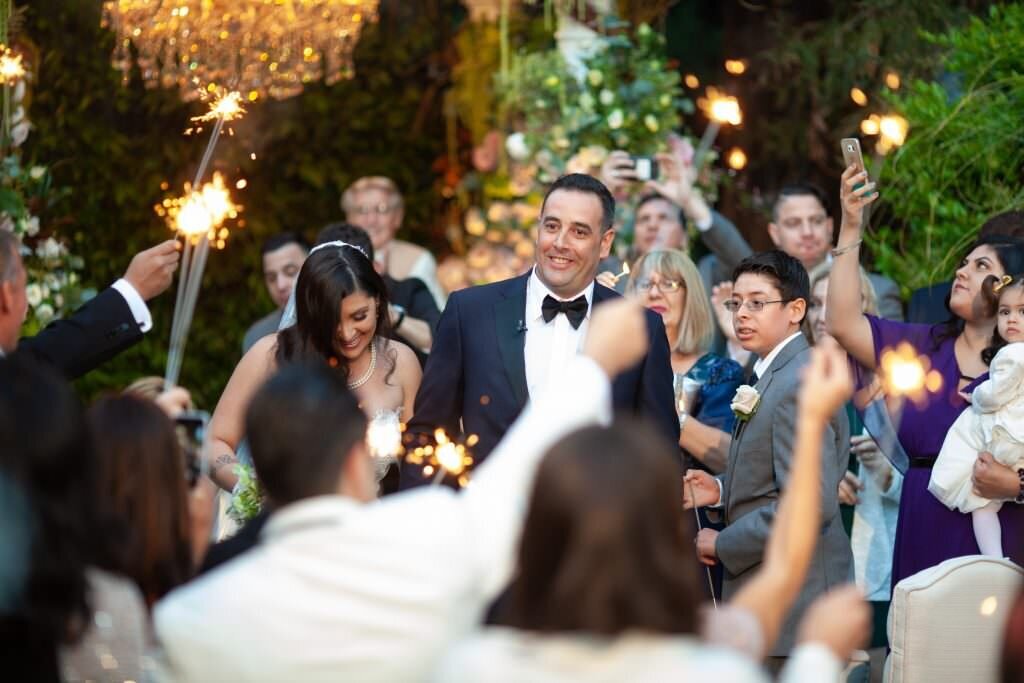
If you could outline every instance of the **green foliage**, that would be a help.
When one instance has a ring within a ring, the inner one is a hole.
[[[637,28],[634,42],[625,31],[604,36],[602,47],[589,56],[583,56],[580,78],[575,77],[572,66],[566,64],[562,54],[556,49],[529,54],[517,60],[509,74],[498,78],[498,92],[514,120],[521,120],[529,150],[551,153],[556,172],[563,172],[568,159],[582,148],[628,149],[637,154],[652,154],[663,146],[667,133],[680,128],[682,111],[693,112],[692,103],[683,97],[679,73],[666,67],[664,37],[645,24]],[[622,25],[612,25],[611,29],[621,29]]]
[[[1024,206],[1024,186],[1021,182],[1021,170],[1024,166],[1024,133],[1021,127],[1021,113],[1024,109],[1024,5],[993,7],[987,17],[974,17],[966,26],[927,38],[947,52],[939,80],[915,80],[907,90],[889,95],[891,106],[906,117],[911,128],[906,144],[887,161],[878,180],[884,203],[874,222],[880,226],[870,242],[879,267],[903,286],[906,291],[949,277],[982,223],[994,214]]]
[[[246,227],[233,233],[225,250],[211,253],[184,362],[182,380],[200,405],[213,406],[238,358],[243,330],[272,308],[259,274],[259,245],[268,234],[292,229],[312,238],[323,224],[342,218],[338,199],[346,186],[361,175],[381,174],[393,178],[406,195],[406,233],[421,243],[438,244],[443,229],[434,223],[438,210],[431,165],[443,152],[444,136],[440,91],[447,77],[443,49],[461,16],[455,0],[427,0],[421,4],[383,3],[380,22],[366,27],[355,53],[356,78],[329,87],[315,82],[296,98],[247,105],[249,112],[220,143],[211,170],[219,170],[232,182],[244,176],[249,187],[233,196],[245,209]],[[146,90],[137,79],[125,86],[109,62],[114,36],[100,27],[100,3],[93,0],[31,0],[23,30],[41,48],[29,117],[36,128],[24,146],[31,157],[52,164],[55,181],[73,191],[68,202],[74,222],[74,252],[85,258],[87,282],[100,289],[122,275],[134,253],[171,236],[151,207],[163,198],[162,181],[178,192],[194,171],[208,137],[181,135],[202,104],[184,105],[176,91]],[[144,341],[82,380],[79,388],[86,394],[105,388],[120,388],[141,375],[163,375],[175,294],[171,290],[151,303],[155,326]]]
[[[228,513],[240,526],[257,516],[262,508],[264,497],[264,493],[253,468],[243,465],[238,465],[233,468],[238,480]]]

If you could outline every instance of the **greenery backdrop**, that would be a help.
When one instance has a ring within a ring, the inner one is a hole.
[[[238,358],[244,329],[272,308],[260,279],[258,250],[263,237],[281,230],[296,230],[312,238],[323,224],[340,218],[339,197],[346,186],[360,175],[381,174],[394,178],[406,195],[406,228],[418,241],[437,247],[440,234],[432,165],[443,152],[442,90],[449,80],[451,36],[465,14],[455,0],[420,0],[416,3],[382,2],[380,23],[366,27],[355,53],[356,78],[329,88],[319,83],[293,99],[252,106],[249,113],[220,144],[214,166],[233,180],[246,177],[249,187],[233,195],[245,208],[246,228],[234,231],[225,250],[211,253],[180,379],[201,406],[211,409]],[[55,164],[56,183],[72,189],[62,208],[72,220],[74,251],[85,258],[87,280],[101,288],[123,274],[132,254],[171,236],[151,207],[166,195],[159,186],[166,180],[178,194],[197,164],[207,137],[184,137],[189,117],[201,111],[201,105],[184,106],[176,92],[145,90],[138,80],[123,88],[109,61],[114,35],[100,28],[100,3],[96,0],[31,0],[22,35],[40,49],[29,117],[35,128],[24,146],[29,157]],[[163,375],[174,295],[173,289],[152,303],[155,326],[143,342],[80,381],[82,393],[123,386],[143,374]]]

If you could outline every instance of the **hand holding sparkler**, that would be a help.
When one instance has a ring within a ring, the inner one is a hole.
[[[179,264],[181,256],[177,240],[167,240],[151,248],[138,253],[132,259],[123,277],[139,294],[144,301],[149,301],[165,291],[171,286],[174,273]]]

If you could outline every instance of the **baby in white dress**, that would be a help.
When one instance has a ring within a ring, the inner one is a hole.
[[[974,492],[972,480],[973,468],[979,452],[987,451],[1000,463],[1016,470],[1024,467],[1024,342],[1024,290],[1021,279],[1012,282],[1008,276],[995,287],[999,297],[997,312],[997,339],[1011,342],[999,349],[989,364],[989,378],[975,389],[971,397],[972,405],[962,413],[950,428],[933,468],[928,490],[949,508],[972,514],[974,531],[982,554],[1004,558],[998,514],[1003,502],[981,497]]]

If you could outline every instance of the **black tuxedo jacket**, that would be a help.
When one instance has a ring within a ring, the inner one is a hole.
[[[450,434],[477,434],[480,442],[472,449],[477,465],[484,460],[518,416],[528,400],[524,350],[527,275],[456,292],[450,296],[440,320],[415,403],[414,415],[408,424],[407,442],[432,436],[436,427],[442,427]],[[675,411],[669,348],[662,321],[654,312],[646,311],[649,352],[643,361],[614,380],[611,392],[616,413],[643,416],[656,424],[673,445],[679,442],[678,418]],[[423,483],[420,466],[403,464],[400,483],[403,489]],[[595,306],[620,296],[611,289],[595,284],[593,300]]]
[[[67,318],[54,321],[33,337],[20,340],[17,349],[18,353],[28,355],[59,370],[69,379],[75,379],[98,366],[142,339],[143,335],[126,300],[116,289],[106,288]]]

